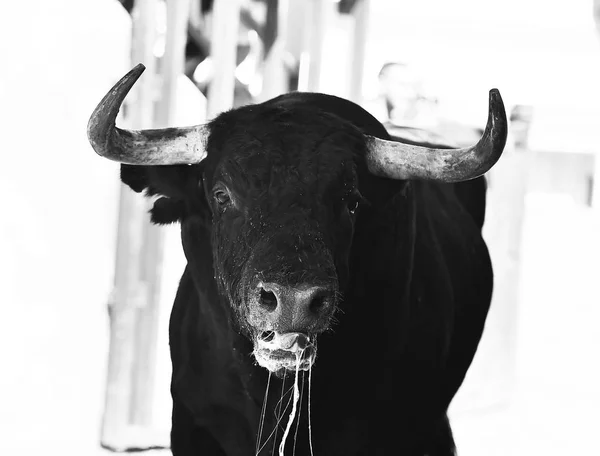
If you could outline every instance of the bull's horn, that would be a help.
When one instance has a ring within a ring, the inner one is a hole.
[[[445,149],[431,148],[400,143],[367,136],[367,165],[370,172],[378,176],[396,179],[415,179],[428,180],[449,183],[469,180],[481,176],[491,168],[500,157],[505,146],[507,135],[507,120],[503,102],[498,89],[491,89],[489,99],[489,114],[485,131],[477,144],[471,147],[458,149]]]
[[[93,112],[88,123],[88,138],[93,148],[99,155],[122,163],[134,165],[163,165],[190,164],[200,162],[205,155],[205,147],[209,129],[203,125],[179,128],[172,128],[136,131],[121,129],[115,126],[115,121],[122,102],[133,85],[145,69],[144,65],[139,64],[117,82],[105,96]]]

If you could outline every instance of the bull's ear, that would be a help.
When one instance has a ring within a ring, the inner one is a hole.
[[[125,184],[129,186],[132,190],[138,193],[149,187],[148,179],[146,173],[146,167],[142,166],[135,166],[122,164],[120,172],[121,181]]]
[[[186,198],[193,197],[197,189],[197,177],[199,173],[196,166],[183,165],[161,166],[137,166],[121,164],[121,181],[137,193],[145,192],[145,196],[160,196],[155,202],[150,212],[152,223],[167,224],[180,221],[186,214]]]

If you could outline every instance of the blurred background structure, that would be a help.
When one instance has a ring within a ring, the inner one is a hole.
[[[167,330],[169,312],[184,264],[177,227],[151,227],[147,219],[148,202],[119,185],[118,165],[96,157],[86,139],[87,117],[110,86],[134,65],[142,61],[148,69],[127,100],[121,126],[144,128],[198,124],[233,106],[262,101],[289,90],[320,91],[348,98],[366,107],[394,133],[417,136],[423,127],[460,145],[475,142],[486,120],[488,89],[500,88],[511,120],[506,153],[489,175],[489,203],[485,232],[497,275],[494,299],[479,353],[449,412],[460,456],[590,454],[597,450],[600,368],[600,290],[597,285],[600,267],[600,42],[598,32],[600,1],[484,0],[166,0],[29,0],[0,6],[0,122],[3,138],[0,188],[5,196],[0,231],[0,350],[3,368],[0,379],[0,454],[107,455],[112,451],[167,447],[170,424],[170,366]]]

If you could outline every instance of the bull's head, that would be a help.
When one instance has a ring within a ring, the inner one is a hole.
[[[485,173],[500,158],[506,139],[506,116],[498,90],[491,90],[488,122],[482,138],[475,146],[462,149],[437,149],[399,143],[364,134],[363,129],[346,116],[316,107],[311,102],[291,103],[286,100],[310,100],[313,94],[300,94],[224,113],[207,125],[157,130],[131,131],[116,128],[115,120],[123,99],[145,68],[139,64],[112,88],[92,114],[88,128],[89,141],[99,155],[128,165],[178,169],[183,179],[194,182],[180,182],[177,196],[183,212],[175,217],[184,224],[197,211],[210,221],[214,274],[221,295],[229,303],[241,331],[253,341],[255,356],[259,364],[275,372],[285,369],[309,368],[315,359],[315,336],[330,327],[340,294],[347,286],[350,254],[355,227],[363,205],[368,204],[359,188],[359,177],[366,174],[396,180],[422,179],[443,182],[457,182],[472,179]],[[342,100],[348,109],[360,110],[362,116],[369,116],[353,103]],[[188,261],[203,261],[187,247]],[[163,165],[195,165],[167,167]]]

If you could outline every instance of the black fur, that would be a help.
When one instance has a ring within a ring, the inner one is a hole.
[[[181,222],[183,247],[188,261],[175,302],[170,322],[173,410],[172,448],[175,456],[208,455],[248,456],[253,453],[268,373],[253,362],[251,336],[257,329],[247,302],[257,278],[295,284],[305,281],[324,283],[335,288],[338,313],[309,330],[319,333],[317,361],[312,371],[312,441],[315,454],[338,455],[453,455],[455,450],[446,411],[472,360],[482,332],[491,297],[492,275],[490,260],[481,233],[485,210],[485,181],[481,178],[468,183],[451,185],[384,179],[372,176],[366,168],[364,133],[389,139],[383,126],[358,106],[343,99],[319,94],[291,93],[265,103],[222,114],[211,123],[207,157],[200,165],[169,167],[122,167],[122,180],[137,192],[164,196],[155,202],[151,218],[158,223]],[[263,439],[275,428],[275,404],[293,380],[272,378],[267,403]],[[303,396],[296,455],[308,455],[307,394]],[[271,454],[272,442],[260,454]]]

